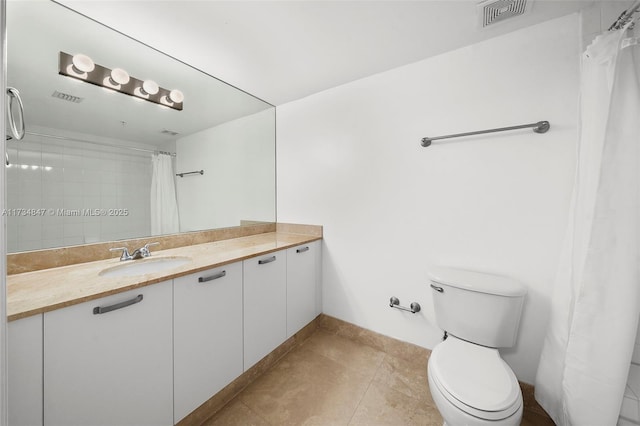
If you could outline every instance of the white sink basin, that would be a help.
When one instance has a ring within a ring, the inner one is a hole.
[[[125,261],[120,264],[103,269],[99,274],[101,276],[112,277],[135,276],[158,272],[178,267],[190,262],[192,259],[188,257],[174,256],[168,257],[153,257],[144,259]]]

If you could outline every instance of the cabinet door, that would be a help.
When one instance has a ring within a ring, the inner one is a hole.
[[[176,423],[211,397],[243,372],[242,305],[242,264],[239,262],[218,268],[174,279],[174,423]]]
[[[244,307],[244,367],[245,371],[286,340],[286,251],[280,251],[263,256],[243,261],[244,281],[243,301]]]
[[[319,261],[320,249],[319,240],[314,242],[291,248],[287,250],[287,337],[290,337],[314,319],[320,312]]]
[[[46,426],[57,425],[123,426],[128,425],[169,425],[173,424],[172,355],[172,281],[160,283],[53,311],[44,314],[44,422]]]
[[[42,425],[43,419],[43,370],[42,366],[43,356],[42,334],[43,330],[43,316],[41,314],[9,322],[8,327],[8,410],[9,426],[31,426]]]

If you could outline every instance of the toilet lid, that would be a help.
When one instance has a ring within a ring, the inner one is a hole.
[[[429,362],[430,373],[441,388],[445,397],[461,409],[479,417],[489,419],[506,418],[518,410],[521,403],[521,391],[515,374],[501,358],[497,349],[480,346],[450,336],[447,340],[436,346],[431,355]]]

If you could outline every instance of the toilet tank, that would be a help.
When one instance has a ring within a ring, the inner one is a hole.
[[[504,276],[462,269],[435,267],[429,271],[433,296],[436,322],[438,326],[450,334],[467,341],[485,346],[496,348],[513,346],[516,340],[526,289],[524,285],[518,281]]]

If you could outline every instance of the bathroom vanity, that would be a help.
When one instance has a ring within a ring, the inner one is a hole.
[[[189,259],[185,264],[137,275],[111,275],[106,272],[125,264],[116,258],[12,275],[8,277],[9,346],[9,425],[126,425],[168,425],[177,423],[315,318],[321,311],[320,279],[321,236],[275,232],[268,232],[250,236],[157,251],[150,258],[126,262],[146,262],[153,259]]]

